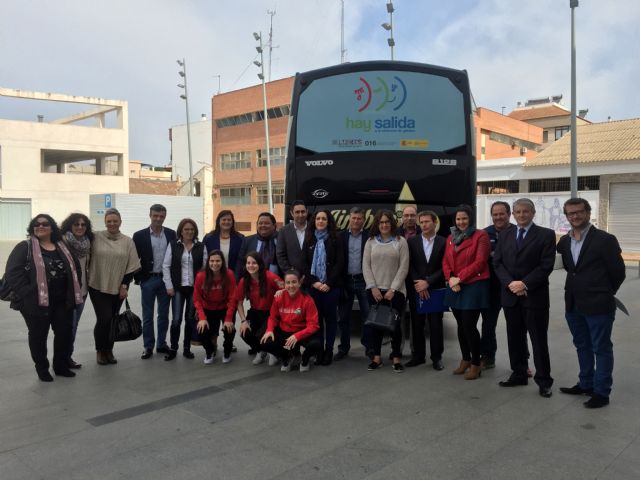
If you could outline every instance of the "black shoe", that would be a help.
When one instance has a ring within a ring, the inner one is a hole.
[[[54,373],[58,376],[66,377],[70,378],[76,376],[76,373],[71,370],[67,368],[65,369],[54,369]]]
[[[433,361],[433,369],[437,371],[441,371],[444,369],[444,365],[442,361],[443,360],[435,360],[437,361]]]
[[[171,350],[167,345],[165,345],[159,348],[156,348],[156,352],[159,353],[170,354]]]
[[[335,356],[333,358],[334,361],[339,361],[347,357],[348,356],[348,352],[339,350]]]
[[[319,352],[316,357],[314,364],[315,366],[319,366],[323,365],[324,353],[325,352]]]
[[[577,384],[571,387],[560,387],[561,394],[562,393],[572,395],[590,395],[593,393],[593,389],[585,389],[581,388],[579,384]]]
[[[423,364],[424,364],[427,362],[423,359],[417,359],[413,358],[406,362],[404,366],[407,367],[414,367]]]
[[[237,347],[234,345],[232,345],[231,352],[236,353],[237,351]]]
[[[183,350],[183,356],[188,359],[194,359],[195,357],[195,355],[189,350]]]
[[[597,394],[593,394],[589,400],[583,403],[585,407],[591,409],[600,408],[605,406],[609,404],[609,398]]]
[[[71,357],[68,362],[68,368],[73,369],[80,369],[82,366],[82,364],[75,362]]]
[[[552,395],[552,391],[550,387],[539,387],[539,395],[544,398],[550,398]]]
[[[52,382],[55,380],[54,379],[48,370],[45,370],[41,371],[37,371],[38,378],[43,382]]]
[[[400,373],[404,372],[404,366],[400,363],[394,363],[392,368],[394,373]]]
[[[504,387],[508,387],[525,386],[529,383],[527,379],[522,380],[511,378],[507,379],[509,380],[499,382],[499,386]]]
[[[333,360],[333,351],[331,350],[326,350],[324,353],[322,363],[323,366],[330,366]]]
[[[374,361],[372,361],[368,366],[368,370],[371,371],[375,370],[380,368],[383,364],[382,362],[378,363]]]
[[[173,348],[164,358],[165,361],[171,361],[175,359],[177,355],[177,350],[173,350]]]
[[[153,350],[149,349],[145,349],[141,355],[141,359],[145,360],[151,358],[153,354]]]

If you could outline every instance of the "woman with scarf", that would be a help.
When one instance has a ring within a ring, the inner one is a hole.
[[[306,267],[304,275],[304,284],[315,303],[319,314],[320,334],[323,341],[323,347],[322,351],[316,360],[316,365],[331,365],[333,358],[333,350],[337,329],[337,307],[340,297],[340,292],[344,263],[344,255],[342,242],[337,233],[335,220],[329,210],[319,210],[314,213],[308,226],[303,244],[302,251]]]
[[[28,329],[29,346],[39,380],[50,383],[53,379],[49,371],[49,362],[47,356],[47,339],[50,326],[54,333],[53,371],[57,376],[74,377],[75,373],[69,369],[68,360],[74,308],[83,302],[80,284],[80,265],[62,241],[60,230],[52,217],[46,214],[39,214],[31,220],[27,229],[28,239],[18,244],[11,253],[7,262],[5,279],[16,297],[12,303],[12,307],[19,310],[24,318]]]
[[[409,270],[409,251],[407,242],[403,236],[399,235],[396,219],[392,211],[386,210],[377,210],[370,231],[370,236],[365,245],[363,256],[363,274],[365,281],[369,303],[372,306],[381,302],[386,302],[402,316],[405,307],[406,291],[405,280]],[[399,321],[397,327],[391,334],[393,372],[398,373],[404,372],[404,368],[401,362],[402,354],[402,330]],[[373,371],[382,366],[381,349],[384,332],[380,330],[371,329],[372,346],[371,361],[367,369]]]
[[[93,235],[91,223],[88,217],[81,213],[71,213],[62,223],[61,228],[63,240],[75,258],[79,260],[81,275],[81,283],[82,303],[76,306],[73,313],[73,320],[69,351],[68,367],[72,369],[79,369],[82,365],[73,360],[74,345],[79,321],[83,311],[88,293],[88,267],[90,259],[91,242],[93,239]]]
[[[452,372],[458,375],[463,375],[466,380],[475,380],[481,375],[480,360],[480,334],[477,327],[480,311],[488,307],[490,294],[489,281],[490,276],[488,262],[490,251],[490,242],[486,231],[475,229],[473,210],[469,205],[460,205],[455,212],[455,226],[451,228],[451,234],[447,240],[443,263],[443,272],[449,288],[446,290],[444,303],[451,308],[457,323],[458,338],[462,355],[461,365]]]
[[[128,289],[134,274],[140,267],[140,262],[135,245],[132,239],[119,231],[122,221],[119,211],[114,208],[110,208],[105,211],[105,220],[106,231],[95,232],[91,250],[91,261],[89,267],[89,295],[93,305],[96,316],[96,324],[94,330],[94,335],[98,365],[105,365],[118,363],[113,354],[114,342],[111,333],[112,319],[119,311],[124,300],[128,295]]]

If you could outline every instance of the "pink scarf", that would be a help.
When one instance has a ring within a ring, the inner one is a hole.
[[[31,238],[31,243],[34,263],[36,270],[36,276],[38,291],[38,305],[42,307],[49,307],[49,298],[45,267],[39,242],[37,238]],[[66,258],[71,270],[73,282],[75,305],[81,304],[83,302],[78,276],[73,259],[68,249],[60,240],[56,245]]]

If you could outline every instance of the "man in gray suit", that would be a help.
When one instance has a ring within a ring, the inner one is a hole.
[[[278,264],[283,274],[292,267],[296,269],[303,274],[305,270],[305,264],[302,252],[302,245],[304,240],[307,224],[307,210],[303,200],[295,200],[292,205],[290,212],[294,221],[286,225],[279,231],[277,247],[276,253]]]

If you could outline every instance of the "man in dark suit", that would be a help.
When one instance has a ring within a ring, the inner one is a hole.
[[[343,295],[338,307],[339,313],[338,325],[340,329],[340,344],[334,360],[338,361],[347,356],[350,349],[351,325],[351,320],[354,298],[357,297],[362,321],[361,338],[360,342],[365,347],[365,354],[370,353],[370,333],[368,327],[364,327],[364,322],[367,318],[369,313],[369,305],[366,293],[366,287],[362,271],[362,260],[365,244],[369,236],[368,230],[363,228],[365,220],[365,211],[361,208],[356,206],[350,209],[349,227],[340,233],[345,256],[344,263],[345,267],[344,272]]]
[[[166,336],[169,324],[168,316],[171,300],[166,290],[162,276],[162,266],[167,246],[176,239],[176,231],[162,227],[166,216],[166,208],[159,204],[155,204],[150,207],[150,215],[151,223],[150,227],[135,232],[133,238],[141,264],[141,269],[134,274],[135,283],[140,285],[141,290],[143,325],[143,340],[144,348],[141,358],[148,359],[153,355],[154,343],[158,353],[170,354],[171,351],[166,342]],[[158,333],[157,340],[155,336],[153,316],[156,299],[158,304],[157,325]]]
[[[557,250],[562,256],[563,265],[567,273],[565,287],[565,315],[577,352],[580,371],[578,383],[572,387],[560,387],[562,393],[577,395],[591,395],[590,399],[583,404],[588,408],[599,408],[609,404],[609,397],[612,385],[613,351],[611,336],[616,307],[614,296],[625,278],[625,267],[619,244],[615,236],[598,229],[590,223],[591,207],[587,200],[580,198],[571,198],[564,203],[564,212],[572,228],[558,243]]]
[[[493,258],[494,267],[502,287],[502,306],[506,317],[508,346],[512,373],[508,380],[498,383],[503,387],[512,387],[527,384],[527,331],[531,340],[536,371],[534,378],[539,388],[539,394],[545,398],[551,397],[553,380],[550,373],[550,363],[547,336],[549,320],[549,277],[552,272],[555,261],[555,234],[553,230],[535,225],[533,221],[535,214],[535,207],[531,199],[523,198],[515,201],[513,205],[513,214],[517,225],[502,232]]]
[[[279,239],[276,252],[278,264],[283,273],[293,267],[303,274],[306,267],[302,252],[302,246],[304,239],[307,226],[307,217],[308,213],[305,205],[302,200],[294,200],[290,211],[293,221],[281,228],[278,234]]]
[[[276,252],[277,244],[276,219],[270,212],[263,212],[259,214],[256,226],[257,233],[244,238],[235,269],[236,280],[239,280],[241,274],[244,269],[247,252],[256,251],[260,253],[265,263],[265,267],[276,274],[280,274],[277,263]]]
[[[439,371],[444,369],[442,358],[444,348],[443,333],[443,312],[436,312],[425,314],[420,314],[415,311],[417,303],[415,299],[418,294],[424,301],[428,299],[432,290],[445,287],[442,265],[446,242],[444,238],[436,234],[439,221],[437,215],[431,211],[423,211],[418,214],[418,221],[421,231],[421,235],[411,237],[408,241],[410,260],[409,276],[410,286],[407,292],[415,301],[410,302],[412,327],[412,357],[404,366],[411,367],[426,363],[425,323],[428,323],[430,335],[430,356],[434,369]]]

